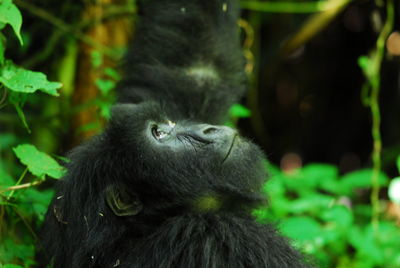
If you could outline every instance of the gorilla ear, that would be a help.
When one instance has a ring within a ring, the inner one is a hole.
[[[105,192],[106,196],[106,201],[111,210],[113,211],[116,216],[132,216],[136,215],[143,209],[143,205],[140,200],[138,195],[134,193],[130,193],[121,187],[114,185],[110,185],[112,186],[107,187]]]

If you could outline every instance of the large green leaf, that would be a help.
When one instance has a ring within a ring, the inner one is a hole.
[[[0,83],[4,84],[7,88],[14,92],[29,93],[33,93],[39,90],[46,93],[54,96],[58,96],[57,90],[63,85],[61,83],[48,81],[46,75],[40,72],[35,72],[24,69],[15,65],[10,61],[6,61],[5,65],[0,68]]]
[[[16,155],[20,160],[24,164],[27,166],[29,171],[34,175],[42,178],[46,175],[57,179],[62,177],[65,173],[65,169],[56,162],[53,158],[46,154],[37,150],[35,146],[28,144],[24,144],[18,146],[13,149]]]
[[[340,194],[347,195],[351,195],[355,189],[363,188],[367,188],[371,187],[371,180],[373,173],[372,169],[361,169],[363,170],[358,170],[347,174],[340,179],[338,190]],[[389,180],[389,179],[385,174],[381,172],[378,177],[378,183],[382,186],[387,184]]]
[[[291,238],[295,240],[304,241],[310,241],[316,238],[321,235],[321,228],[318,222],[311,218],[305,217],[292,217],[282,221],[281,227],[281,231],[286,235]]]
[[[0,0],[0,23],[6,24],[10,24],[19,40],[22,46],[23,42],[22,38],[20,34],[20,30],[22,25],[22,16],[20,12],[16,6],[12,3],[12,0]]]

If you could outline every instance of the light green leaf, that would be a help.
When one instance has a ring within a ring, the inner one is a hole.
[[[361,169],[363,170],[358,170],[347,174],[341,178],[339,183],[338,192],[340,192],[340,194],[347,195],[351,195],[353,191],[353,190],[361,188],[367,188],[371,187],[371,180],[373,172],[372,169]],[[389,179],[385,174],[381,172],[378,177],[378,181],[381,186],[385,185],[388,183]]]
[[[321,217],[324,221],[332,223],[339,227],[345,228],[350,227],[353,221],[353,215],[352,213],[347,207],[343,206],[333,206],[333,207],[326,210],[322,212]]]
[[[239,118],[246,118],[251,116],[251,111],[242,105],[238,104],[234,104],[230,109],[230,114],[232,117]]]
[[[19,40],[22,46],[23,42],[20,32],[22,24],[22,16],[18,8],[13,4],[11,0],[1,0],[0,3],[0,23],[6,24],[10,24]]]
[[[362,70],[363,69],[366,73],[370,65],[370,59],[366,56],[360,56],[358,59],[358,64]]]
[[[45,93],[55,96],[59,95],[57,91],[62,85],[61,83],[48,81],[46,75],[40,72],[35,72],[24,69],[15,65],[10,61],[6,61],[5,65],[0,69],[0,83],[3,83],[6,87],[12,91],[16,92],[27,93],[33,93],[39,90]]]
[[[106,95],[115,87],[116,83],[113,81],[109,80],[97,79],[95,82],[96,86],[98,87],[101,92],[101,93],[104,97]]]
[[[42,179],[46,175],[57,179],[62,177],[65,173],[65,169],[56,162],[53,158],[46,154],[37,150],[35,146],[28,144],[24,144],[13,148],[14,152],[21,162],[27,166],[29,171],[34,175]]]
[[[91,53],[91,62],[94,68],[95,67],[100,67],[103,63],[103,57],[102,53],[96,50]]]
[[[383,249],[379,244],[374,237],[374,231],[371,232],[372,228],[356,226],[354,225],[350,227],[349,232],[348,238],[350,243],[356,250],[358,255],[360,255],[374,262],[374,264],[381,264],[384,260],[384,256],[382,250]],[[378,267],[382,267],[381,265],[377,265]]]
[[[289,209],[290,212],[300,214],[298,213],[313,212],[317,214],[322,210],[322,211],[328,209],[329,205],[334,201],[334,198],[330,196],[317,193],[313,193],[298,198],[291,202]]]
[[[120,75],[115,69],[111,68],[105,68],[104,71],[104,73],[113,79],[118,80],[122,79],[121,78]]]
[[[397,158],[397,165],[398,171],[400,174],[400,154]]]
[[[291,238],[295,240],[304,241],[309,241],[313,240],[321,234],[321,228],[318,222],[311,218],[305,217],[293,217],[283,220],[281,226],[281,231],[286,235]]]

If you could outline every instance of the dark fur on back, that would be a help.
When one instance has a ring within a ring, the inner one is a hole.
[[[67,175],[59,183],[56,194],[47,214],[42,233],[41,267],[52,260],[55,268],[102,268],[107,267],[140,268],[253,267],[285,268],[308,267],[303,258],[271,225],[257,223],[251,214],[252,209],[266,202],[260,190],[266,176],[262,163],[263,155],[256,145],[242,138],[238,138],[228,158],[221,161],[220,148],[214,144],[203,147],[191,143],[183,150],[172,150],[154,145],[146,132],[149,121],[162,122],[169,120],[185,126],[199,123],[222,123],[230,106],[243,94],[246,81],[237,25],[239,10],[237,0],[144,0],[140,2],[140,18],[134,42],[126,59],[125,77],[118,88],[119,102],[113,109],[111,121],[105,131],[71,152]],[[122,217],[115,215],[105,201],[105,191],[112,184],[136,193],[143,204],[143,209],[136,216]]]

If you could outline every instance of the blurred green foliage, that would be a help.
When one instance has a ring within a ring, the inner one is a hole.
[[[1,155],[0,168],[0,267],[7,268],[30,267],[34,262],[35,243],[37,239],[35,231],[43,219],[53,192],[49,190],[40,191],[32,186],[42,183],[46,177],[60,178],[65,170],[50,156],[37,150],[33,144],[23,144],[13,147],[20,139],[12,133],[0,133],[0,151]],[[20,67],[5,59],[6,38],[0,31],[0,89],[7,98],[2,101],[14,105],[14,106],[26,129],[30,132],[29,126],[22,108],[30,96],[40,91],[58,97],[57,89],[61,87],[60,83],[48,81],[46,75],[42,73],[30,71]],[[4,29],[7,24],[11,26],[20,43],[23,44],[20,32],[22,21],[22,17],[17,7],[9,0],[1,0],[0,5],[0,30]],[[9,162],[3,157],[7,151],[11,152],[12,148],[16,156],[8,158]],[[12,160],[16,157],[20,159],[22,166]],[[32,174],[27,180],[27,170]],[[18,263],[22,266],[10,263]],[[19,174],[19,178],[15,179]]]
[[[358,170],[339,177],[337,166],[323,164],[310,164],[298,169],[288,172],[284,172],[273,166],[267,164],[267,168],[271,173],[271,178],[265,185],[264,190],[268,197],[269,201],[268,207],[253,211],[260,221],[277,222],[282,232],[292,239],[297,246],[307,253],[315,257],[318,267],[363,267],[386,267],[391,268],[400,267],[400,251],[396,250],[400,247],[400,234],[399,227],[393,222],[387,219],[380,222],[378,230],[374,230],[371,224],[371,206],[365,203],[365,193],[369,191],[372,170],[368,169]],[[381,172],[379,181],[382,186],[386,186],[390,178]]]

